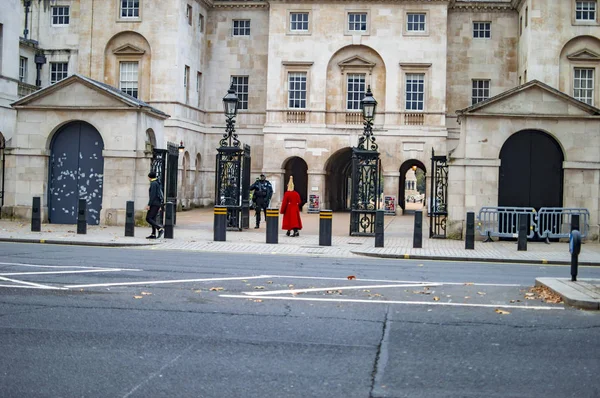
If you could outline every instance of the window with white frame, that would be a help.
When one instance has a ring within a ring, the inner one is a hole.
[[[233,36],[250,36],[250,20],[233,20]]]
[[[203,14],[199,14],[199,18],[198,25],[199,31],[202,32],[204,31],[204,16]]]
[[[68,62],[50,62],[50,84],[53,84],[61,80],[66,78],[68,75]]]
[[[304,109],[306,108],[307,86],[307,72],[289,72],[288,77],[288,108]]]
[[[28,59],[25,57],[20,57],[19,68],[19,81],[25,83],[27,79],[27,69]]]
[[[140,14],[140,0],[120,0],[120,14],[121,18],[139,18]]]
[[[407,13],[407,32],[426,32],[426,13]]]
[[[70,14],[69,16],[70,8],[67,6],[55,6],[51,8],[52,14],[52,25],[54,26],[69,25]]]
[[[473,22],[473,38],[491,38],[491,22]]]
[[[248,88],[249,76],[232,76],[231,79],[232,85],[235,91],[238,98],[238,109],[243,110],[248,110],[248,100],[249,86]]]
[[[309,12],[291,12],[290,15],[290,31],[295,32],[308,32],[309,28]]]
[[[576,1],[575,16],[575,21],[596,21],[596,13],[597,1]]]
[[[120,76],[119,89],[124,92],[138,99],[138,62],[120,62]]]
[[[421,73],[412,73],[410,74],[406,74],[406,97],[405,106],[406,110],[410,110],[421,111],[424,109],[424,84],[425,74]]]
[[[472,80],[472,105],[473,105],[488,99],[490,96],[490,80]]]
[[[367,13],[350,12],[348,15],[348,32],[367,32]]]
[[[593,105],[594,89],[594,68],[575,68],[574,70],[573,93],[573,97],[580,101],[587,103],[589,105]]]
[[[347,74],[347,110],[356,111],[361,110],[361,101],[365,95],[365,74]]]

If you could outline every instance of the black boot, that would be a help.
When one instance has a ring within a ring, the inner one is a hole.
[[[254,228],[257,229],[259,229],[259,224],[256,224]]]
[[[290,236],[291,232],[289,229],[286,233],[286,236]]]
[[[297,237],[299,236],[299,232],[298,229],[294,229],[294,235],[293,233],[292,237]]]

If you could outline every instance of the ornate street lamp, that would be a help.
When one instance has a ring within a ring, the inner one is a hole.
[[[363,137],[359,137],[358,148],[368,150],[376,151],[378,147],[374,137],[372,128],[376,110],[377,102],[374,98],[371,91],[370,86],[368,86],[365,96],[361,101],[361,108],[363,113],[364,125]]]
[[[223,136],[223,138],[220,143],[221,146],[230,146],[239,147],[240,143],[237,138],[237,134],[235,132],[235,118],[237,114],[239,100],[235,92],[234,86],[232,84],[227,93],[223,99],[224,111],[226,118],[226,132]]]
[[[180,143],[178,149],[179,153],[182,154],[184,153],[185,147],[183,141],[180,141]]]

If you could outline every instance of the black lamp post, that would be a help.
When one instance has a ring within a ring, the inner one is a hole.
[[[363,137],[359,137],[358,148],[368,150],[377,151],[378,146],[373,135],[373,120],[374,120],[377,103],[372,94],[370,86],[368,86],[365,96],[361,101],[361,108],[363,113],[364,125]]]
[[[220,146],[230,146],[239,147],[240,143],[235,132],[235,118],[237,114],[239,100],[235,92],[235,90],[232,84],[227,93],[223,99],[224,111],[226,118],[226,132],[223,136],[223,138],[220,142]]]
[[[185,147],[183,141],[181,140],[179,145],[178,148],[179,153],[182,154],[184,153]]]

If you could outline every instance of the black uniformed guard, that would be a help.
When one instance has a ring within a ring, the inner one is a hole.
[[[255,210],[255,214],[256,222],[255,229],[258,229],[260,224],[261,218],[261,211],[264,213],[266,222],[266,209],[268,208],[273,192],[271,183],[267,180],[265,175],[261,173],[260,179],[250,186],[249,190],[254,191],[253,195],[253,199]]]

